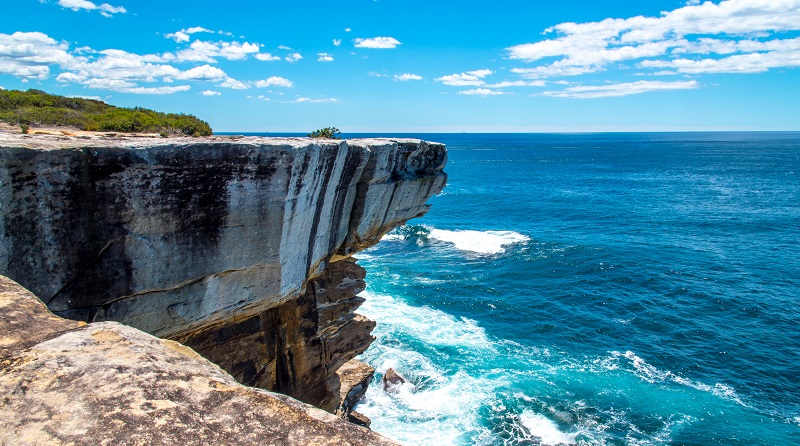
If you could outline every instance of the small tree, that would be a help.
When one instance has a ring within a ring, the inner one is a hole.
[[[29,132],[29,125],[26,123],[20,123],[21,133],[24,134],[28,134]]]
[[[340,139],[338,135],[341,133],[339,129],[335,127],[327,127],[320,129],[316,130],[306,136],[313,138],[338,139]]]

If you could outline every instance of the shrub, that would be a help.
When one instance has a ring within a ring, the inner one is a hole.
[[[51,95],[39,90],[30,89],[26,91],[12,90],[0,90],[0,120],[13,124],[22,124],[38,126],[60,126],[73,127],[91,131],[138,132],[180,134],[192,136],[207,136],[213,133],[208,123],[199,119],[192,115],[182,114],[166,114],[139,107],[129,108],[120,108],[95,100]]]
[[[24,134],[28,134],[29,132],[29,125],[24,123],[20,123],[21,133]]]
[[[340,139],[338,135],[341,133],[339,129],[335,127],[328,127],[316,130],[306,136],[312,138]]]

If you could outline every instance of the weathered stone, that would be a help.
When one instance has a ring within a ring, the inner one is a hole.
[[[446,153],[443,145],[416,140],[371,139],[339,141],[290,138],[218,137],[184,139],[29,136],[0,133],[0,271],[33,290],[58,315],[86,322],[114,320],[155,335],[185,343],[247,385],[281,392],[333,412],[340,406],[340,380],[336,369],[369,347],[374,322],[353,313],[364,300],[356,295],[363,290],[365,272],[350,255],[379,241],[387,231],[429,210],[426,201],[444,188]],[[36,337],[2,341],[10,344],[38,342]]]
[[[351,411],[348,415],[347,420],[352,423],[364,427],[369,428],[371,424],[371,419],[365,415],[359,412],[355,411]]]
[[[235,445],[269,444],[274,445],[389,445],[395,443],[377,434],[285,396],[241,385],[225,372],[190,349],[173,341],[160,339],[115,322],[102,322],[82,325],[56,317],[35,297],[10,280],[0,275],[0,338],[9,349],[3,351],[0,371],[0,445],[142,445],[165,444],[198,445],[218,444]]]
[[[356,360],[350,360],[339,368],[337,371],[341,385],[340,392],[340,404],[337,409],[336,413],[344,417],[348,417],[357,403],[365,394],[369,385],[374,377],[374,368],[363,362]],[[360,415],[368,420],[365,416]]]
[[[386,392],[392,392],[396,391],[398,387],[407,382],[403,377],[398,374],[390,367],[385,373],[382,380],[383,388]]]

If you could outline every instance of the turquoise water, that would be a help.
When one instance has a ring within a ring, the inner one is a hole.
[[[478,135],[472,134],[406,135],[447,143],[449,183],[428,214],[389,234],[380,244],[356,256],[368,271],[367,300],[359,312],[377,321],[376,341],[361,358],[377,368],[376,382],[356,409],[372,418],[373,429],[408,445],[557,445],[800,445],[800,133],[675,133],[669,134]],[[397,393],[386,394],[378,382],[389,366],[409,380]]]
[[[377,321],[377,340],[362,358],[377,368],[377,380],[391,366],[410,381],[392,395],[373,385],[357,409],[373,419],[373,429],[409,445],[429,444],[800,445],[800,133],[695,133],[691,134],[493,135],[451,134],[417,136],[447,143],[449,184],[428,215],[390,234],[377,246],[358,256],[368,271],[367,301],[359,312]]]

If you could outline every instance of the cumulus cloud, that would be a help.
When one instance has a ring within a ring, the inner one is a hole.
[[[208,90],[206,90],[201,92],[201,95],[206,96],[217,96],[221,95],[221,93],[216,91]]]
[[[318,59],[316,59],[320,62],[330,62],[334,61],[334,59],[330,54],[326,53],[318,53]]]
[[[403,73],[405,74],[395,75],[393,76],[394,80],[401,81],[422,80],[423,80],[423,77],[415,74],[407,73]]]
[[[181,62],[200,62],[215,63],[217,58],[222,58],[230,60],[244,60],[251,54],[255,54],[259,53],[259,45],[256,43],[243,42],[213,42],[197,40],[190,44],[189,48],[178,51],[175,55],[176,61]]]
[[[303,59],[302,55],[298,53],[293,53],[283,58],[288,62],[293,63]]]
[[[800,0],[725,0],[717,3],[692,1],[677,9],[663,12],[657,17],[638,16],[624,19],[610,18],[596,22],[558,24],[545,30],[544,34],[550,37],[540,41],[512,46],[507,49],[509,59],[538,64],[534,67],[515,68],[511,71],[530,79],[579,75],[607,70],[611,67],[627,61],[639,61],[638,68],[669,68],[681,73],[754,73],[782,67],[797,67],[800,52],[794,39],[779,39],[776,34],[800,30]]]
[[[486,82],[482,79],[494,73],[493,71],[486,69],[482,70],[478,70],[443,76],[435,79],[437,81],[450,86],[483,86]]]
[[[354,41],[354,46],[360,48],[383,49],[391,49],[395,48],[403,43],[392,37],[375,37],[373,38],[356,38]]]
[[[259,53],[255,55],[255,58],[262,61],[274,61],[281,60],[281,56],[276,56],[269,53]]]
[[[341,39],[333,39],[332,44],[333,42],[333,45],[338,47],[339,46],[341,45],[342,41]]]
[[[140,84],[155,83],[171,84],[177,81],[214,82],[221,87],[237,89],[251,88],[253,83],[233,79],[221,69],[208,63],[183,70],[168,63],[172,61],[181,61],[179,57],[171,54],[137,54],[115,49],[96,51],[84,47],[71,52],[67,43],[59,42],[43,33],[17,33],[11,34],[0,34],[0,73],[13,75],[23,79],[45,79],[51,76],[51,70],[59,70],[55,81],[65,84],[79,84],[89,88],[137,94],[169,94],[190,90],[190,85],[145,86]],[[214,50],[216,54],[221,54],[237,59],[236,51],[222,45]]]
[[[257,80],[254,84],[257,88],[278,87],[290,88],[293,87],[293,83],[288,79],[276,76],[273,76],[269,78],[264,80]]]
[[[122,13],[126,13],[127,11],[123,6],[113,6],[107,3],[103,3],[99,5],[87,0],[58,0],[58,5],[74,11],[84,10],[91,11],[99,11],[101,15],[108,17],[112,17],[113,14]]]
[[[569,87],[563,90],[543,92],[542,95],[546,96],[566,98],[591,98],[614,97],[638,94],[657,91],[695,89],[700,86],[696,80],[689,81],[668,82],[658,81],[642,81],[595,86],[579,86]]]
[[[458,94],[463,95],[474,95],[481,96],[485,97],[495,95],[501,95],[506,94],[505,92],[487,89],[488,88],[477,88],[463,91],[459,91]]]
[[[201,27],[189,27],[176,32],[167,34],[164,37],[172,39],[179,43],[183,42],[187,42],[191,39],[190,35],[193,34],[202,32],[209,33],[214,33],[214,31]]]

